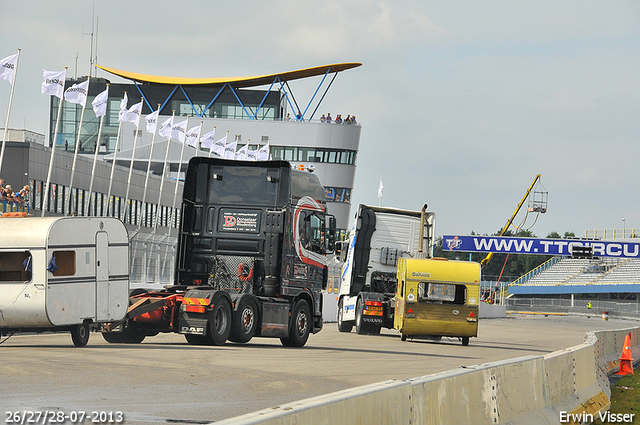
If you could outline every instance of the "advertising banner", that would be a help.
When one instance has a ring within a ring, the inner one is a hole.
[[[548,239],[487,236],[460,236],[444,235],[443,240],[443,250],[448,251],[505,253],[518,254],[535,254],[565,256],[571,256],[573,252],[573,247],[592,247],[592,257],[640,258],[640,242],[630,242],[626,240],[615,241],[568,239]]]

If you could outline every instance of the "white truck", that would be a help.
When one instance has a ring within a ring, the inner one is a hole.
[[[397,264],[400,257],[432,258],[435,228],[435,213],[426,211],[427,205],[420,211],[411,211],[392,208],[368,206],[360,204],[358,209],[355,220],[349,232],[347,249],[342,251],[343,263],[338,301],[338,327],[341,332],[350,332],[355,324],[357,334],[378,334],[381,327],[394,328],[394,307],[390,301],[395,296],[397,281]]]
[[[87,345],[91,329],[98,328],[100,324],[120,320],[126,315],[129,304],[129,246],[127,229],[119,219],[105,217],[22,217],[18,218],[0,218],[0,336],[21,332],[70,331],[74,345],[80,347]]]

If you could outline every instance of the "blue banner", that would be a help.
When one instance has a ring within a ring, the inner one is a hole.
[[[520,254],[536,254],[560,256],[570,256],[574,246],[592,247],[594,257],[640,258],[640,243],[623,241],[608,241],[565,239],[549,239],[485,236],[454,236],[444,235],[443,240],[443,250],[448,251],[477,252],[486,252]]]

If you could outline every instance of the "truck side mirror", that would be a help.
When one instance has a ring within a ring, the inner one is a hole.
[[[325,241],[325,253],[331,253],[335,251],[336,245],[336,221],[335,216],[331,215],[327,215],[325,223],[326,223],[325,236],[326,234]]]

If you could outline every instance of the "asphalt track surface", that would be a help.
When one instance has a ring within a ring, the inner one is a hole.
[[[638,325],[637,321],[613,319],[604,322],[600,316],[517,315],[503,319],[480,320],[478,338],[472,338],[469,346],[463,347],[457,339],[443,339],[439,342],[420,340],[402,342],[396,331],[384,330],[378,337],[339,333],[335,323],[327,323],[321,333],[312,335],[304,348],[284,348],[277,339],[255,338],[245,345],[229,343],[222,347],[188,345],[182,335],[162,334],[135,345],[106,343],[100,334],[93,333],[86,348],[74,348],[69,334],[14,335],[0,345],[0,424],[10,423],[8,412],[87,412],[123,412],[125,423],[134,424],[169,423],[207,423],[298,400],[389,379],[406,379],[467,366],[529,355],[541,355],[583,343],[587,331],[625,328]]]

